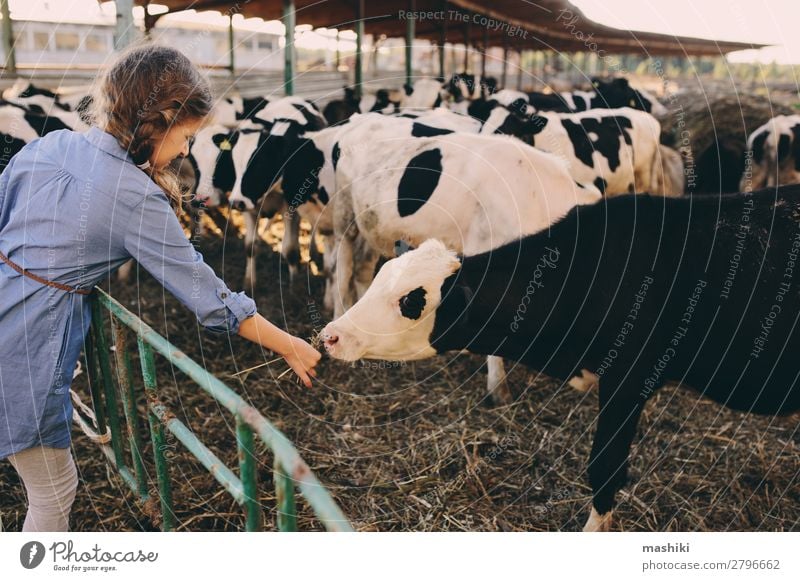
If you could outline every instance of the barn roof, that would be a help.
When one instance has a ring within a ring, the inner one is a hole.
[[[414,0],[415,11],[429,14],[433,17],[415,20],[415,37],[440,41],[443,22],[447,23],[447,42],[463,43],[468,34],[470,44],[482,46],[485,38],[489,46],[508,46],[514,49],[549,49],[561,51],[603,51],[610,54],[630,54],[662,56],[719,55],[734,51],[762,47],[758,44],[714,40],[618,29],[599,24],[589,19],[568,0],[460,0]],[[358,0],[295,0],[297,24],[309,24],[315,27],[351,29],[355,26]],[[246,17],[259,17],[265,20],[279,20],[282,16],[282,0],[252,0],[244,3],[228,0],[156,0],[158,4],[169,6],[170,12],[192,9],[239,13]],[[407,25],[403,15],[413,3],[408,0],[365,0],[365,33],[402,38]],[[138,5],[147,5],[150,0],[135,0]],[[484,24],[488,19],[493,20],[489,28]]]

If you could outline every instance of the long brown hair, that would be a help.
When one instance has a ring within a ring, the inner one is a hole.
[[[174,170],[170,167],[162,168],[147,167],[147,163],[158,141],[172,125],[203,118],[211,111],[213,100],[208,82],[184,54],[173,48],[152,44],[140,44],[124,51],[99,80],[94,90],[92,115],[94,123],[112,135],[134,160],[166,193],[176,211],[180,214],[184,194]]]

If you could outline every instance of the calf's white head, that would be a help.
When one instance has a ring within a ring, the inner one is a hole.
[[[461,263],[455,254],[437,240],[428,240],[417,248],[385,263],[362,298],[342,316],[327,325],[321,333],[325,348],[332,357],[348,361],[363,359],[410,360],[423,359],[435,355],[436,351],[430,343],[436,317],[436,310],[441,300],[441,289],[445,280],[459,269]]]

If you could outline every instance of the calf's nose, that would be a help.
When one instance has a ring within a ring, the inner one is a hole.
[[[325,331],[322,335],[322,339],[326,350],[330,350],[335,345],[336,345],[339,340],[339,336],[335,332]]]

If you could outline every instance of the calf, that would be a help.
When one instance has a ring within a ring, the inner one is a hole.
[[[795,357],[800,347],[798,316],[800,309],[800,185],[750,193],[672,198],[627,195],[576,208],[549,229],[490,251],[460,259],[440,242],[431,241],[384,265],[363,298],[343,316],[326,326],[322,334],[327,351],[335,358],[351,361],[363,358],[402,360],[420,359],[457,349],[511,358],[556,377],[565,378],[584,367],[600,376],[598,422],[587,473],[593,494],[592,511],[584,530],[609,530],[615,494],[626,481],[629,452],[643,408],[654,393],[670,380],[691,386],[707,397],[736,410],[761,414],[787,414],[800,409],[800,375]],[[664,245],[664,240],[682,240],[679,246]]]
[[[546,227],[576,204],[595,202],[599,197],[597,190],[578,186],[557,158],[508,138],[456,133],[398,141],[394,131],[382,132],[365,124],[360,130],[346,134],[340,142],[342,152],[336,170],[337,192],[333,215],[335,259],[335,316],[340,316],[356,297],[362,296],[371,281],[378,256],[393,256],[397,239],[415,245],[432,236],[444,239],[451,247],[471,253]],[[488,391],[495,400],[507,403],[510,398],[501,359],[489,359]],[[372,138],[368,144],[363,140],[366,134]]]
[[[503,107],[495,107],[480,132],[487,134],[502,134],[513,135],[541,150],[553,153],[564,159],[573,178],[580,184],[592,184],[603,193],[608,195],[651,190],[659,152],[660,126],[657,120],[647,113],[629,108],[615,109],[597,109],[578,113],[562,114],[550,112],[521,115]]]
[[[308,133],[296,141],[284,167],[282,186],[285,199],[291,213],[295,211],[312,224],[313,230],[328,237],[333,234],[333,210],[327,207],[337,189],[335,171],[341,151],[340,138],[365,122],[375,129],[391,129],[397,138],[428,137],[456,132],[478,133],[481,123],[467,117],[440,108],[429,111],[406,112],[400,115],[385,116],[374,113],[365,115],[355,114],[344,123],[318,132]],[[325,307],[334,310],[333,295],[333,253],[326,253],[323,270],[328,280],[325,297]]]
[[[800,115],[778,115],[758,128],[749,136],[745,156],[745,170],[740,181],[740,189],[744,191],[766,187],[800,182]]]
[[[283,198],[276,188],[280,183],[284,169],[299,140],[306,131],[318,131],[326,126],[325,120],[313,104],[297,97],[286,97],[269,103],[251,115],[250,119],[242,121],[235,130],[230,130],[220,125],[212,125],[199,132],[189,152],[197,176],[197,200],[211,206],[226,195],[231,208],[242,212],[245,224],[245,246],[248,252],[244,283],[246,288],[254,288],[256,279],[255,258],[258,218],[263,215],[271,220],[284,208]],[[299,260],[299,228],[300,216],[293,212],[286,214],[282,254],[289,264],[291,280],[295,277]]]

